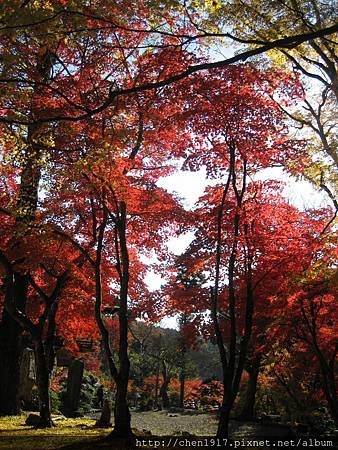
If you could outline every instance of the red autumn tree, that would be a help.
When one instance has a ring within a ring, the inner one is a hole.
[[[194,151],[189,155],[186,165],[194,169],[205,163],[209,176],[225,180],[210,189],[200,202],[196,213],[198,224],[196,236],[187,253],[192,258],[189,263],[191,273],[205,272],[209,280],[210,298],[205,305],[205,309],[210,309],[215,334],[223,369],[224,393],[217,436],[227,436],[230,411],[236,398],[247,357],[253,329],[254,308],[258,300],[257,288],[264,279],[275,274],[277,266],[284,262],[285,252],[289,254],[302,242],[296,224],[283,215],[286,211],[282,201],[272,193],[277,187],[272,183],[258,183],[250,180],[263,168],[282,163],[285,158],[296,158],[302,144],[298,142],[290,142],[280,113],[268,99],[272,88],[295,96],[298,92],[280,73],[272,87],[269,82],[272,74],[258,72],[249,67],[236,67],[221,74],[215,73],[214,78],[201,79],[198,84],[195,107],[195,114],[191,120],[191,127],[196,134]],[[297,235],[291,249],[284,233],[280,236],[281,230],[286,224]],[[278,240],[278,247],[267,243],[272,239]],[[207,90],[206,83],[215,85],[212,92]],[[201,297],[197,309],[201,308]],[[263,212],[267,211],[268,217]]]
[[[297,290],[287,299],[288,306],[287,310],[290,314],[288,326],[298,345],[305,348],[314,359],[320,370],[324,395],[332,418],[336,424],[338,420],[337,405],[337,381],[335,367],[337,353],[338,349],[336,340],[337,326],[335,319],[337,315],[337,307],[336,303],[337,293],[335,262],[337,256],[334,239],[323,236],[318,242],[312,256],[311,264],[295,286]]]

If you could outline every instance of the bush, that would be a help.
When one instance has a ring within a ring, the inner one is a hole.
[[[180,397],[178,392],[173,391],[169,391],[169,395],[170,405],[172,407],[178,407],[179,405],[179,401]]]
[[[91,409],[99,407],[98,399],[97,394],[98,389],[101,384],[99,379],[94,375],[90,372],[84,371],[81,387],[79,403],[77,411],[76,410],[77,415],[82,415],[89,412]],[[62,391],[60,392],[61,404],[61,409],[64,413],[68,413],[67,408],[66,402],[67,388],[67,379],[65,379],[62,386]],[[107,398],[106,392],[103,397]]]
[[[50,392],[51,410],[53,412],[59,412],[61,405],[61,401],[60,396],[56,391],[52,390]]]

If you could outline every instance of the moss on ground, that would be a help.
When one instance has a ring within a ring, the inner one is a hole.
[[[95,420],[82,418],[72,419],[63,419],[55,421],[56,426],[50,429],[35,429],[34,427],[25,425],[26,415],[14,416],[0,417],[0,450],[26,450],[30,449],[39,450],[52,450],[61,448],[65,446],[82,442],[91,441],[107,436],[111,430],[95,428]]]

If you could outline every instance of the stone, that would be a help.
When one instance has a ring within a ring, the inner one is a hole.
[[[100,419],[96,422],[95,426],[101,428],[107,428],[111,427],[111,406],[109,400],[105,399],[103,403],[103,406]]]
[[[145,436],[150,436],[152,435],[151,431],[146,429],[142,429],[142,435]]]
[[[35,383],[36,375],[35,358],[34,351],[29,348],[25,348],[22,353],[20,364],[20,384],[19,395],[21,406],[25,409],[31,408],[32,396],[32,390]]]
[[[53,422],[55,421],[66,420],[66,417],[65,416],[61,414],[56,414],[58,415],[52,415],[52,418]]]
[[[37,426],[39,424],[40,420],[40,416],[37,414],[30,413],[25,422],[26,425],[33,426]]]
[[[84,364],[82,360],[74,360],[70,366],[68,370],[67,384],[66,401],[66,415],[73,416],[75,415],[79,405],[80,395],[84,368]]]
[[[56,363],[57,367],[69,367],[73,361],[73,357],[71,353],[68,349],[64,348],[61,348],[56,351]]]

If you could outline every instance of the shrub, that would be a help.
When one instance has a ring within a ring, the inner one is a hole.
[[[59,393],[53,390],[50,390],[51,412],[59,412],[61,405],[61,399]]]

